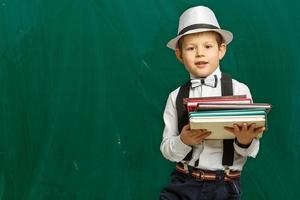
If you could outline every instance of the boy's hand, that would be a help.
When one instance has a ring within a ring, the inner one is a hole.
[[[203,140],[205,138],[211,134],[211,131],[208,131],[205,129],[192,130],[191,131],[189,123],[183,127],[183,128],[180,135],[180,138],[184,144],[189,145],[195,145],[200,144]]]
[[[255,138],[261,133],[265,130],[265,126],[256,127],[256,125],[257,124],[253,123],[249,125],[246,123],[241,124],[243,125],[234,124],[233,127],[224,127],[224,129],[235,135],[238,142],[239,143],[245,145],[249,145],[252,141]]]

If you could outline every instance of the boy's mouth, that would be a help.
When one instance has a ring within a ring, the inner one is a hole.
[[[209,63],[205,61],[199,61],[194,63],[196,64],[194,65],[199,66],[204,66]]]

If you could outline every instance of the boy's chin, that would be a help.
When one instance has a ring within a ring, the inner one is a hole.
[[[205,78],[211,74],[208,73],[190,73],[191,75],[191,77],[196,78]]]
[[[190,75],[195,78],[205,78],[211,75],[215,70],[214,68],[214,70],[210,69],[206,68],[208,69],[204,69],[198,70],[190,71]]]

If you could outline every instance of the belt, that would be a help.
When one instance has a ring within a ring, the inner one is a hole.
[[[191,174],[191,176],[197,179],[202,180],[214,181],[218,180],[222,180],[222,179],[226,182],[231,182],[240,178],[241,172],[239,171],[211,171],[203,170],[189,166],[187,170],[182,163],[178,163],[176,166],[176,171],[186,174]]]

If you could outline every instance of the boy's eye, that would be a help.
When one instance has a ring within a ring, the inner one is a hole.
[[[195,47],[188,47],[187,49],[188,51],[192,51],[196,49]]]
[[[212,48],[212,45],[205,45],[205,48],[210,49],[208,48]]]

